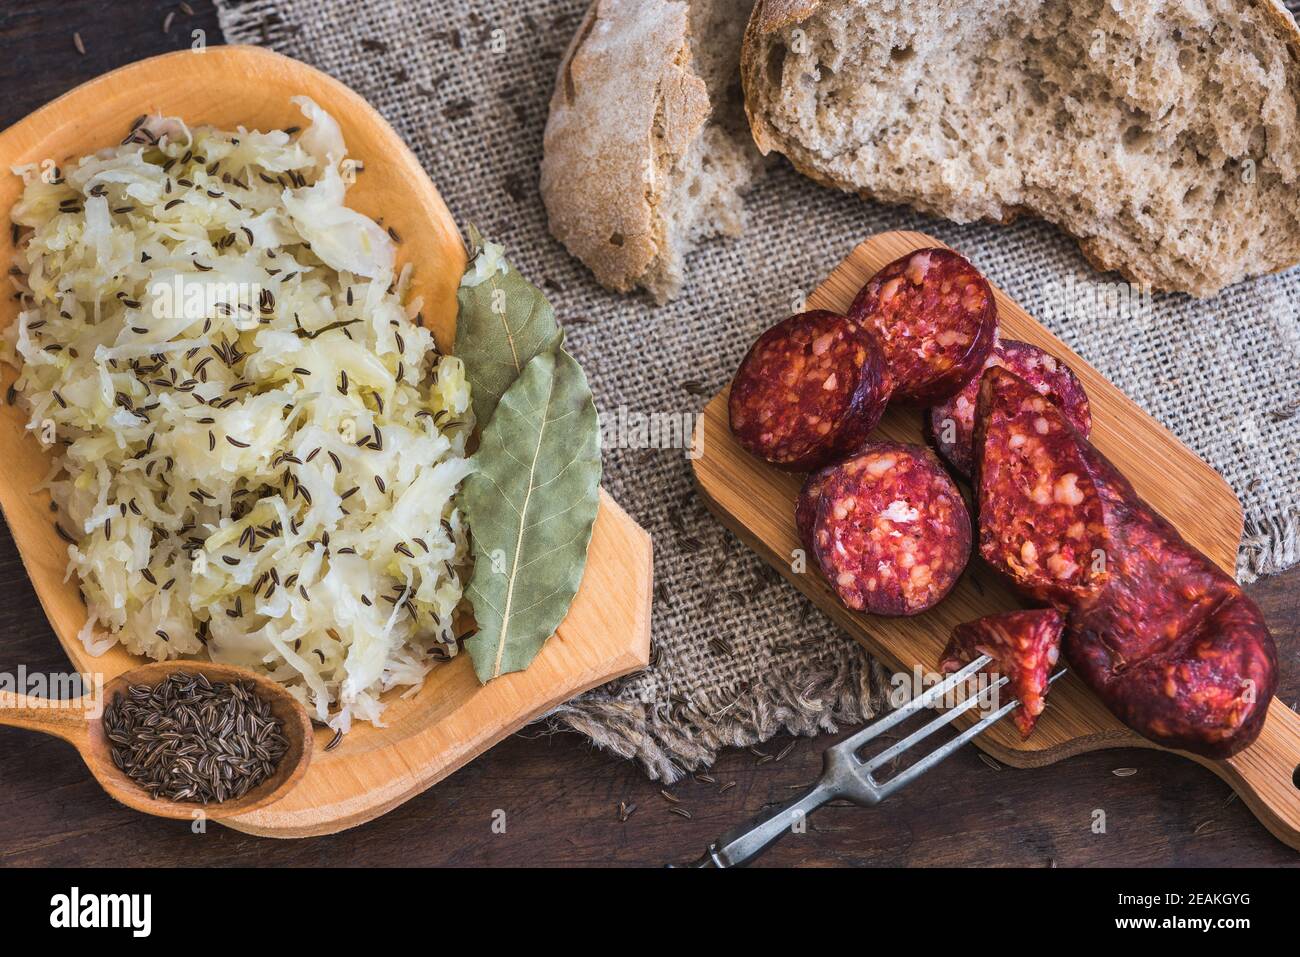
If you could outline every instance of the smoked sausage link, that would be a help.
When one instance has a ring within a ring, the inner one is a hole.
[[[888,398],[879,348],[867,333],[844,316],[825,310],[794,315],[764,332],[747,353],[733,381],[728,404],[731,429],[740,445],[752,454],[782,469],[801,471],[820,467],[855,450],[879,421]]]
[[[1066,615],[1065,654],[1071,665],[1125,724],[1157,743],[1214,758],[1227,757],[1249,745],[1259,733],[1278,680],[1275,644],[1258,610],[1231,577],[1190,544],[1145,502],[1112,464],[1073,428],[1062,410],[1006,369],[991,368],[982,375],[977,412],[979,539],[981,554],[1028,596],[1051,602]]]
[[[1080,435],[1086,438],[1091,431],[1091,414],[1086,391],[1069,367],[1037,346],[1017,340],[1004,339],[997,342],[983,368],[996,366],[1008,369],[1030,384],[1036,391],[1059,406]],[[939,454],[962,475],[971,476],[974,468],[974,440],[975,412],[980,379],[978,375],[973,377],[959,393],[944,403],[931,407],[926,416],[927,438]]]
[[[944,673],[954,672],[981,655],[989,655],[994,660],[982,670],[1008,678],[995,706],[1000,707],[1009,698],[1018,699],[1022,705],[1011,714],[1023,738],[1028,738],[1045,706],[1051,671],[1059,660],[1064,620],[1058,611],[1049,608],[1008,612],[988,616],[956,627],[943,654],[939,669]]]
[[[997,309],[992,289],[981,273],[960,254],[942,247],[916,250],[882,268],[859,292],[849,311],[850,317],[873,333],[884,352],[889,394],[899,401],[928,405],[942,401],[958,393],[983,367],[993,348],[997,327]]]
[[[955,484],[932,453],[924,447],[895,443],[874,443],[833,469],[823,485],[813,527],[814,553],[820,567],[842,602],[851,609],[889,616],[915,615],[935,605],[952,589],[968,560],[971,547],[971,526],[968,511]]]
[[[1079,602],[1074,610],[1074,627],[1082,634],[1103,638],[1115,663],[1137,662],[1162,649],[1172,637],[1189,634],[1201,627],[1224,602],[1241,594],[1238,584],[1180,536],[1178,532],[1140,499],[1129,483],[1100,453],[1092,452],[1093,483],[1100,496],[1109,541],[1104,547],[1104,574],[1097,593]]]
[[[1076,623],[1066,646],[1069,663],[1124,723],[1161,744],[1214,758],[1227,758],[1252,743],[1262,728],[1277,681],[1276,648],[1258,607],[1245,595],[1239,593],[1224,600],[1195,628],[1171,640],[1143,658],[1126,662],[1118,659],[1099,634],[1086,623]]]

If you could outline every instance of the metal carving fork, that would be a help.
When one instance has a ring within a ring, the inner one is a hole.
[[[833,800],[846,799],[862,807],[877,804],[936,765],[1020,705],[1018,699],[1008,702],[901,772],[881,783],[876,779],[875,772],[982,701],[989,701],[992,691],[1008,683],[1005,676],[959,703],[885,750],[864,762],[857,753],[871,740],[907,719],[922,708],[928,708],[993,660],[985,654],[903,706],[825,751],[822,777],[798,798],[765,813],[753,822],[731,830],[715,841],[699,859],[687,866],[724,868],[739,866],[749,862],[816,809]],[[1050,677],[1049,685],[1067,672],[1064,667]]]

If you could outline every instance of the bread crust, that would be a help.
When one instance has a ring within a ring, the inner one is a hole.
[[[773,124],[767,120],[758,96],[764,68],[765,39],[771,34],[808,19],[823,6],[823,0],[758,0],[746,29],[741,55],[741,71],[746,113],[755,144],[764,156],[776,151],[787,158],[796,171],[822,185],[853,193],[865,199],[880,201],[870,187],[841,178],[797,156]],[[1228,285],[1186,285],[1117,251],[1120,245],[1104,237],[1081,235],[1059,223],[1055,224],[1077,241],[1086,260],[1099,272],[1116,272],[1128,281],[1147,284],[1158,290],[1184,292],[1199,296],[1212,296]],[[1300,28],[1279,0],[1254,0],[1255,4],[1280,33],[1291,55],[1293,82],[1300,100]],[[983,221],[1007,223],[1024,213],[1056,222],[1043,212],[1027,205],[1006,208],[1002,217],[982,217]],[[1231,283],[1257,274],[1280,272],[1300,263],[1300,255],[1256,272],[1242,271]],[[910,207],[927,214],[949,217],[949,211],[921,201],[907,202]]]
[[[600,284],[623,293],[638,287],[653,269],[665,241],[663,219],[658,213],[665,173],[700,133],[711,111],[705,83],[692,69],[688,37],[688,8],[684,2],[643,3],[638,0],[594,0],[560,63],[544,138],[541,189],[552,234],[592,270]]]
[[[751,17],[751,23],[755,23],[760,33],[765,34],[781,29],[790,24],[804,20],[819,8],[822,0],[759,0]]]

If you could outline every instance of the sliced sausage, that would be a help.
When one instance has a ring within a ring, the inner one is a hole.
[[[1125,478],[1095,450],[1091,450],[1089,467],[1100,496],[1107,539],[1099,565],[1104,571],[1099,590],[1074,604],[1073,628],[1083,637],[1106,644],[1111,661],[1120,668],[1160,651],[1172,637],[1188,634],[1198,629],[1224,601],[1241,593],[1237,583],[1188,542],[1166,521],[1145,504]]]
[[[878,422],[887,400],[880,350],[868,334],[844,316],[825,310],[794,315],[764,332],[745,357],[733,381],[729,399],[730,426],[738,442],[752,454],[780,468],[798,471],[818,468],[856,449]]]
[[[1040,601],[1067,604],[1093,592],[1104,569],[1107,544],[1101,502],[1082,451],[1081,440],[1058,407],[1019,377],[996,366],[983,372],[976,436],[979,464],[977,493],[980,554],[1028,595]]]
[[[922,447],[896,443],[881,443],[868,446],[833,470],[823,487],[813,528],[814,551],[820,567],[842,602],[851,609],[892,616],[913,615],[932,607],[950,591],[968,561],[971,544],[971,521],[958,489],[931,451]]]
[[[1118,470],[1067,423],[1063,411],[1010,372],[994,368],[983,373],[976,417],[980,552],[1026,594],[1054,602],[1067,616],[1065,655],[1086,682],[1125,723],[1153,741],[1218,759],[1247,747],[1258,735],[1277,682],[1277,650],[1260,613],[1230,576],[1190,544],[1140,497]],[[1053,582],[1051,562],[1040,560],[1046,550],[1057,557],[1056,569],[1072,572]]]
[[[1004,339],[997,342],[983,368],[995,366],[1007,369],[1023,379],[1040,394],[1062,408],[1067,419],[1084,438],[1091,431],[1091,417],[1088,399],[1083,386],[1067,365],[1036,346],[1017,340]],[[927,437],[938,453],[961,474],[971,476],[974,466],[974,424],[980,377],[975,375],[958,394],[941,404],[930,408],[926,416]]]
[[[1060,657],[1064,619],[1056,609],[1034,609],[991,615],[956,627],[942,656],[940,670],[945,673],[954,672],[984,654],[994,659],[983,671],[1007,677],[1006,696],[999,696],[999,706],[1009,698],[1018,699],[1022,705],[1011,714],[1023,738],[1028,738],[1045,706],[1051,672]]]
[[[928,248],[915,251],[884,267],[860,290],[848,314],[876,336],[883,350],[890,394],[899,401],[930,405],[955,395],[982,368],[993,348],[998,316],[993,292],[984,276],[960,254],[948,249]]]

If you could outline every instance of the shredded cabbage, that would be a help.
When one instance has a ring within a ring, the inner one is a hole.
[[[123,142],[63,168],[17,168],[27,185],[11,216],[22,232],[13,280],[21,297],[21,313],[5,334],[3,358],[20,369],[16,387],[30,413],[27,427],[56,457],[49,484],[89,612],[83,638],[96,654],[117,641],[156,660],[200,656],[253,668],[285,684],[320,720],[346,732],[354,718],[381,724],[381,693],[398,685],[416,689],[435,662],[457,652],[452,618],[461,598],[468,539],[453,495],[471,468],[464,453],[474,419],[462,362],[441,354],[418,318],[421,302],[407,296],[410,266],[395,273],[395,243],[382,226],[344,206],[346,146],[335,121],[306,97],[294,98],[311,124],[300,134],[186,127],[179,119],[149,117]]]

